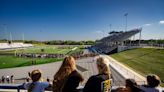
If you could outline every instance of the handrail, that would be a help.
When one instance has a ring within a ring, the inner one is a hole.
[[[16,92],[20,92],[20,90],[25,90],[25,87],[24,89],[23,84],[0,84],[0,89],[16,89],[18,91]],[[121,87],[123,86],[112,86],[112,88],[111,92],[115,92],[117,88]],[[78,90],[78,92],[82,92],[82,91],[84,87],[79,87]],[[164,88],[161,87],[161,92],[164,92]],[[46,91],[52,91],[48,88],[46,88]]]
[[[0,89],[17,89],[17,92],[20,92],[21,89],[24,89],[23,84],[1,84],[0,87]]]

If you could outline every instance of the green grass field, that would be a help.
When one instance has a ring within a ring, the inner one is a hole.
[[[36,65],[41,64],[49,63],[58,61],[62,61],[64,59],[60,58],[56,59],[58,58],[34,58],[36,59],[28,58],[20,58],[13,56],[0,56],[0,69],[7,68],[17,67],[28,66],[32,65],[32,60],[35,61],[36,61]]]
[[[79,52],[83,50],[82,49],[80,45],[76,50],[72,51],[72,48],[76,47],[74,46],[57,46],[41,45],[35,45],[35,47],[25,49],[9,50],[3,51],[5,50],[0,50],[0,69],[7,68],[20,67],[24,66],[28,66],[32,65],[32,61],[34,61],[35,60],[37,65],[38,64],[42,64],[54,62],[58,61],[62,61],[64,59],[62,58],[33,58],[35,59],[30,58],[23,58],[17,57],[16,58],[15,53],[41,53],[56,54],[66,54],[71,51],[71,53]],[[44,49],[44,51],[41,51],[41,49]]]
[[[146,76],[148,74],[156,74],[161,78],[162,84],[160,85],[164,86],[164,49],[160,49],[148,48],[139,48],[141,49],[137,49],[129,50],[118,53],[110,55],[110,56],[114,58],[120,62],[126,65],[136,71],[144,76]]]
[[[65,54],[69,52],[69,50],[70,52],[72,48],[75,48],[73,47],[68,47],[54,46],[50,46],[46,45],[42,46],[37,45],[37,46],[30,48],[24,49],[10,50],[8,51],[0,50],[0,55],[1,53],[4,54],[4,53],[8,54],[23,53],[42,53],[57,54]],[[44,51],[41,51],[41,49],[44,49]]]
[[[18,53],[24,52],[22,53],[44,53],[55,54],[55,53],[58,54],[65,54],[69,52],[73,47],[72,48],[70,47],[71,48],[67,47],[63,47],[62,49],[56,46],[37,46],[35,47],[27,49],[19,50],[15,51]],[[42,52],[41,49],[44,49],[44,51]]]

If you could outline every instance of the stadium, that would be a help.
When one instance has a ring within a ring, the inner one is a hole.
[[[120,3],[113,0],[101,1],[95,0],[95,2],[89,1],[76,1],[72,2],[71,0],[57,1],[46,0],[36,1],[31,0],[27,1],[11,0],[7,1],[2,0],[0,3],[0,13],[3,13],[0,16],[0,86],[0,92],[164,92],[164,45],[163,30],[164,20],[162,20],[163,16],[163,6],[164,2],[161,0],[144,3],[140,1],[135,1],[128,0]],[[156,11],[153,16],[153,11]]]
[[[109,59],[110,61],[110,65],[112,73],[113,79],[112,86],[113,84],[113,90],[118,87],[121,86],[125,85],[124,82],[126,78],[132,78],[136,80],[138,84],[142,85],[146,83],[146,81],[145,76],[150,73],[154,73],[159,75],[162,81],[163,81],[163,64],[161,64],[163,59],[163,57],[160,53],[164,53],[163,48],[162,46],[159,50],[159,48],[151,48],[144,46],[141,45],[140,41],[133,43],[134,42],[129,43],[125,43],[129,38],[137,34],[137,33],[141,34],[142,29],[141,28],[123,32],[112,32],[115,34],[110,34],[110,35],[99,40],[93,45],[89,46],[89,45],[46,45],[43,44],[39,45],[34,44],[14,43],[0,43],[0,51],[1,57],[0,55],[1,61],[0,68],[1,68],[0,72],[1,76],[9,76],[13,75],[14,77],[14,84],[8,84],[1,86],[1,88],[5,88],[6,87],[8,89],[17,88],[19,83],[21,85],[22,82],[26,80],[27,75],[26,73],[35,69],[41,69],[44,73],[43,79],[50,78],[52,81],[54,73],[57,72],[63,58],[69,55],[73,56],[77,61],[77,68],[80,73],[84,76],[85,76],[85,81],[87,81],[90,76],[97,74],[98,71],[96,69],[94,59],[95,56],[100,55]],[[151,67],[146,68],[145,64],[149,66],[159,67],[161,68],[159,69],[158,69]],[[142,65],[137,63],[135,62],[140,62],[145,63]],[[158,63],[153,61],[153,60],[158,59]],[[151,56],[153,58],[149,59],[147,59]],[[80,86],[85,85],[84,83]],[[22,89],[21,87],[18,89]],[[144,70],[143,69],[145,66]],[[3,84],[2,80],[1,81]]]

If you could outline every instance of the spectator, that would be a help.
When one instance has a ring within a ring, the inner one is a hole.
[[[11,75],[10,78],[11,83],[14,83],[14,75]]]
[[[72,56],[68,56],[67,58],[66,56],[60,68],[56,74],[54,75],[53,86],[53,92],[77,92],[77,88],[79,84],[79,83],[83,81],[83,77],[77,72],[76,67],[75,60]]]
[[[8,76],[6,76],[6,82],[9,83],[10,81],[10,77]]]
[[[159,92],[160,88],[159,89],[160,79],[157,75],[151,74],[153,75],[148,75],[147,78],[147,85],[143,85],[139,87],[146,92]]]
[[[47,76],[47,80],[46,78],[47,82],[50,82],[50,80]]]
[[[34,70],[31,72],[31,76],[30,76],[32,80],[32,83],[24,83],[24,88],[28,90],[28,92],[44,92],[45,88],[49,87],[50,86],[52,85],[47,82],[40,82],[40,80],[42,76],[42,74],[40,70]]]
[[[145,91],[141,90],[137,84],[134,79],[126,79],[126,83],[125,88],[119,88],[118,87],[117,92],[143,92]]]
[[[109,62],[106,58],[100,57],[98,58],[97,59],[97,66],[99,74],[97,75],[91,76],[87,82],[84,88],[83,92],[103,92],[102,89],[102,85],[100,84],[104,81],[111,79],[111,72],[109,66]],[[107,90],[109,90],[108,88]]]
[[[5,83],[5,77],[3,75],[1,79],[2,83]]]
[[[30,82],[30,78],[28,77],[26,77],[26,82]]]

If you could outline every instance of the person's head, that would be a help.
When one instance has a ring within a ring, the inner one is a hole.
[[[135,80],[133,79],[126,79],[126,83],[125,86],[127,87],[136,86],[137,84]]]
[[[72,56],[69,56],[65,57],[63,62],[61,66],[61,68],[68,68],[73,71],[74,70],[76,69],[76,65],[75,60]]]
[[[41,71],[37,69],[35,70],[33,70],[30,75],[31,78],[33,82],[39,81],[42,75]]]
[[[109,63],[108,59],[102,57],[98,57],[97,60],[97,67],[100,75],[101,74],[106,74],[110,75],[111,73],[109,67]]]
[[[36,82],[40,80],[42,75],[41,71],[37,69],[35,70],[33,70],[30,74],[31,80],[32,78],[32,83],[30,85],[28,89],[28,92],[32,92],[32,91],[35,87],[34,81],[35,82]],[[27,82],[29,82],[29,79],[27,77]]]
[[[148,86],[152,87],[156,87],[159,86],[160,82],[160,78],[156,75],[154,74],[150,74],[148,75],[147,76],[147,80]]]
[[[53,85],[53,91],[56,92],[56,90],[60,90],[62,86],[65,82],[70,74],[75,70],[76,70],[76,65],[75,60],[72,56],[69,56],[65,57],[61,66],[58,71],[54,76]]]
[[[126,79],[126,85],[125,83],[126,88],[130,91],[128,92],[143,92],[138,86],[135,80],[133,79]]]

